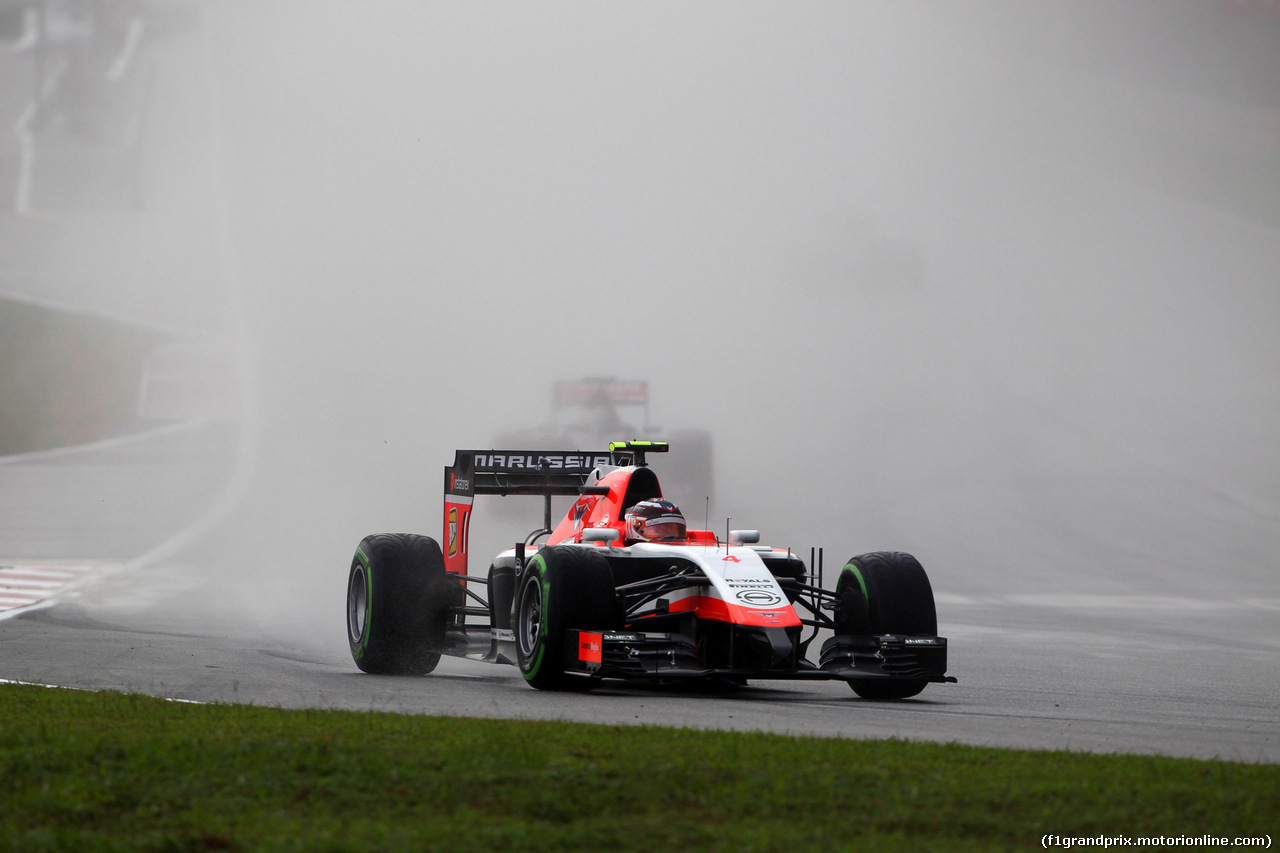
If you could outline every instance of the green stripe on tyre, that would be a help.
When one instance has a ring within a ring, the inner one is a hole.
[[[548,638],[548,625],[547,616],[550,587],[548,580],[545,561],[540,553],[531,559],[528,570],[536,573],[540,579],[541,595],[539,625],[539,640],[533,660],[524,674],[527,679],[535,678],[540,670],[545,655]]]
[[[362,653],[366,653],[371,633],[370,627],[372,618],[373,600],[372,573],[369,566],[369,557],[361,548],[357,548],[356,557],[364,569],[366,592],[364,630],[361,637],[360,648]]]
[[[866,585],[860,570],[856,564],[851,562],[844,567],[843,571],[851,572],[857,581],[865,601],[869,604],[869,598]]]

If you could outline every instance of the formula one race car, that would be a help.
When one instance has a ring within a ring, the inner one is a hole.
[[[806,564],[791,551],[761,546],[757,530],[728,530],[724,541],[710,531],[688,529],[680,510],[663,498],[658,478],[644,456],[668,449],[658,442],[617,442],[607,452],[459,450],[444,476],[445,549],[428,536],[401,534],[368,535],[359,545],[349,571],[346,628],[356,666],[369,673],[427,674],[444,654],[518,666],[528,684],[540,689],[584,690],[607,678],[673,683],[694,678],[740,685],[750,679],[844,679],[864,699],[901,699],[919,694],[929,682],[955,682],[946,673],[947,640],[938,636],[932,588],[920,563],[905,553],[877,552],[851,558],[841,569],[834,593],[823,588],[821,551]],[[469,518],[477,495],[536,495],[544,497],[544,525],[496,557],[484,577],[468,575]],[[551,498],[559,494],[577,498],[553,530]],[[822,628],[831,630],[814,665],[808,658],[810,645]]]

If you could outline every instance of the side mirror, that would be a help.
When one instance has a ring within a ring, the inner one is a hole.
[[[617,541],[621,538],[620,532],[613,528],[587,528],[582,531],[581,541],[585,543],[601,542],[606,543],[611,543]]]
[[[755,544],[760,541],[760,531],[755,529],[745,530],[731,530],[729,533],[729,541],[731,545],[738,545]]]

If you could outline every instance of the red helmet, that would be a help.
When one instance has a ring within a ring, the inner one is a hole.
[[[660,498],[656,498],[639,502],[626,511],[625,518],[626,539],[630,541],[659,541],[686,540],[687,534],[685,518],[674,503]]]

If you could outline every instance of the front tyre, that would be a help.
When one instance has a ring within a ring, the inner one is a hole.
[[[349,573],[346,610],[348,639],[353,660],[362,671],[375,674],[422,675],[433,671],[439,660],[449,613],[449,587],[440,546],[430,537],[408,534],[381,534],[369,536],[362,540],[354,556]]]
[[[568,546],[542,548],[530,558],[520,577],[516,594],[514,617],[518,665],[526,681],[536,689],[591,689],[596,679],[566,671],[567,647],[566,630],[610,630],[621,627],[612,573],[607,560],[593,548]]]
[[[912,555],[900,552],[875,552],[852,557],[842,570],[836,589],[838,602],[836,614],[837,632],[855,635],[873,635],[896,634],[911,636],[937,636],[936,608],[930,583],[922,566]],[[874,700],[896,700],[918,695],[928,683],[926,679],[856,678],[848,682],[859,697]]]

